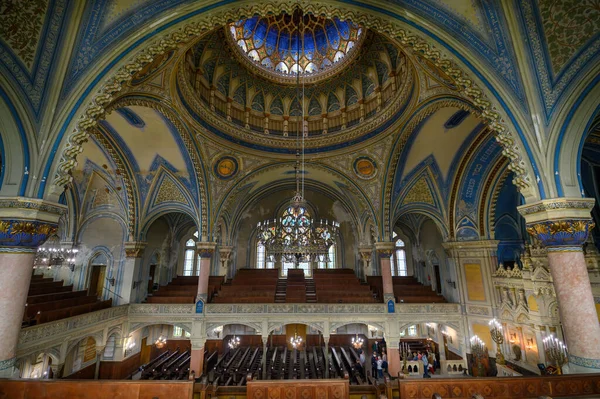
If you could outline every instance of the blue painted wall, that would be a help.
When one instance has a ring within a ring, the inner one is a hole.
[[[517,190],[516,186],[512,183],[513,175],[511,172],[503,183],[496,202],[494,229],[494,239],[499,240],[498,249],[498,262],[506,264],[507,263],[515,262],[520,265],[520,257],[524,248],[524,240],[528,239],[525,230],[525,222],[517,210],[517,206],[523,204],[523,199],[521,195]]]

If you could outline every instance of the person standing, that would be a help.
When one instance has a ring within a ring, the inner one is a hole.
[[[365,356],[364,351],[361,350],[360,353],[359,357],[361,366],[363,366],[364,368],[365,360],[366,360]]]
[[[429,362],[427,356],[427,352],[426,352],[422,355],[421,359],[423,363],[424,372],[423,374],[423,378],[431,378],[431,377],[428,372],[429,366]]]
[[[371,359],[371,374],[373,378],[377,378],[377,357],[376,352],[373,352]]]
[[[376,364],[377,368],[378,378],[383,379],[383,371],[382,367],[383,365],[383,361],[380,356],[377,358],[377,362]]]

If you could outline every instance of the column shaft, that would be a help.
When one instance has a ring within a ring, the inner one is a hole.
[[[401,369],[400,357],[399,348],[393,347],[388,346],[387,354],[388,370],[389,375],[393,378],[397,378],[399,373]]]
[[[600,326],[596,321],[597,315],[585,259],[582,251],[554,251],[548,250],[548,257],[549,264],[559,305],[560,315],[565,333],[566,343],[569,349],[570,357],[576,356],[581,358],[594,359],[600,364]]]
[[[195,373],[195,377],[198,378],[203,374],[204,351],[204,347],[198,349],[191,349],[190,370],[190,374],[193,370]]]
[[[549,267],[558,301],[560,316],[568,349],[569,373],[592,373],[600,371],[600,326],[597,322],[597,317],[586,261],[581,249],[595,225],[589,214],[596,201],[590,198],[555,198],[519,207],[519,212],[525,217],[527,224],[527,231],[547,249]]]
[[[197,242],[197,253],[200,258],[199,267],[200,268],[199,273],[198,285],[196,301],[202,299],[205,303],[208,298],[208,284],[209,280],[212,256],[213,256],[216,246],[215,242]]]
[[[34,252],[22,252],[18,253],[0,252],[0,307],[2,315],[0,319],[0,370],[11,367],[14,363],[17,345],[25,308],[29,286],[33,269]]]
[[[202,257],[200,260],[200,269],[198,283],[197,298],[203,298],[206,302],[208,291],[208,285],[210,273],[211,258],[206,258]]]

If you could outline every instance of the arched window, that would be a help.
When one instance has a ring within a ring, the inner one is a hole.
[[[390,264],[392,276],[407,276],[407,267],[406,260],[405,243],[401,239],[397,238],[395,244],[396,249],[392,256],[390,260]],[[394,231],[393,237],[396,239],[397,235]]]
[[[256,268],[260,269],[265,268],[265,247],[263,244],[259,243],[257,244],[256,255]]]
[[[323,269],[327,268],[331,269],[336,268],[336,248],[335,244],[332,244],[329,248],[327,256],[323,255],[319,255],[318,260],[318,265],[317,265],[319,269]]]
[[[195,238],[189,238],[185,243],[184,252],[183,275],[188,276],[199,275],[200,258],[197,252],[196,241],[198,237],[198,230],[193,235]]]
[[[328,255],[329,257],[329,261],[327,267],[330,269],[336,268],[336,248],[335,244],[334,244],[330,246]]]

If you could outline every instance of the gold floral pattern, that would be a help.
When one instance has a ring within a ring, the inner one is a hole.
[[[600,5],[597,0],[580,0],[576,1],[566,0],[539,0],[539,8],[548,48],[554,73],[559,72],[566,62],[590,39],[600,31]]]
[[[16,0],[8,0],[0,2],[0,37],[12,48],[15,53],[29,69],[33,63],[41,31],[48,6],[48,0],[30,0],[26,1]]]

